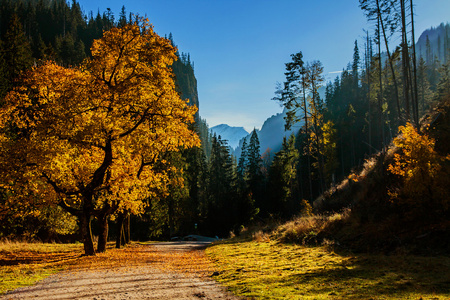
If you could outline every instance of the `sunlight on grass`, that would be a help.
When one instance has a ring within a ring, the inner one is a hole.
[[[214,245],[206,250],[208,255],[214,262],[218,270],[219,275],[214,278],[228,287],[231,291],[240,296],[261,299],[450,299],[450,258],[444,257],[429,258],[414,256],[354,255],[343,255],[328,251],[323,247],[308,247],[297,245],[281,244],[274,242],[248,242],[231,242]]]
[[[23,242],[4,241],[0,243],[0,294],[19,287],[33,284],[38,281],[65,268],[65,264],[69,261],[79,258],[82,251],[82,244],[58,244],[54,243],[48,244],[41,243]]]

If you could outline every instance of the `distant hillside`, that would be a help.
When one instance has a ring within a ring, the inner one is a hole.
[[[180,58],[174,62],[172,67],[175,75],[176,80],[177,90],[181,93],[183,100],[189,99],[189,104],[192,105],[199,106],[199,103],[197,87],[197,80],[194,74],[194,68],[193,64],[190,59],[190,54],[180,53],[182,54],[177,53]]]
[[[450,162],[448,158],[450,153],[450,94],[442,98],[437,107],[425,115],[421,122],[420,135],[432,138],[432,142],[428,144],[424,138],[417,138],[410,130],[405,138],[405,131],[396,138],[403,141],[403,147],[410,150],[402,150],[398,145],[391,143],[385,152],[376,154],[366,161],[363,169],[354,173],[337,185],[331,188],[314,202],[315,209],[320,213],[341,212],[347,210],[346,217],[327,226],[318,236],[334,240],[360,251],[374,250],[393,251],[399,248],[428,255],[435,253],[449,253],[450,247],[450,207],[449,203],[450,193],[448,188],[450,172]],[[403,175],[399,173],[393,174],[391,167],[400,157],[403,165],[397,165],[404,169],[409,168]]]
[[[417,42],[416,47],[418,55],[416,56],[419,58],[421,57],[428,63],[436,57],[442,63],[446,63],[446,57],[445,52],[450,55],[450,23],[442,23],[436,28],[433,27],[424,31],[420,36]],[[429,46],[427,46],[427,38],[428,40]],[[447,51],[444,50],[447,49]]]
[[[303,122],[298,124],[292,129],[288,131],[285,131],[285,122],[286,110],[283,110],[283,112],[272,116],[267,119],[264,123],[261,129],[257,131],[260,145],[261,154],[269,150],[273,154],[279,151],[281,148],[282,141],[284,136],[289,137],[292,133],[296,134],[303,124]],[[239,157],[241,152],[241,147],[244,140],[242,138],[239,142],[239,147],[236,148],[235,152],[235,156]],[[249,135],[245,137],[249,137]]]
[[[235,148],[239,146],[239,142],[241,139],[249,134],[243,127],[232,127],[226,124],[221,124],[210,128],[211,132],[216,133],[216,135],[221,137],[222,140],[227,140],[228,144],[232,149],[232,150],[237,149]]]

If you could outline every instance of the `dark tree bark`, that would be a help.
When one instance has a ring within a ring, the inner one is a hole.
[[[92,237],[91,228],[91,219],[90,221],[91,216],[90,213],[83,213],[79,216],[80,224],[80,229],[84,246],[85,255],[95,255],[95,251]]]
[[[379,25],[379,29],[381,28],[388,58],[390,68],[394,85],[394,92],[396,102],[398,118],[400,122],[401,119],[401,113],[400,102],[398,92],[398,85],[393,62],[391,54],[389,49],[389,45],[387,37],[386,32],[384,21],[383,19],[380,5],[379,0],[376,0],[378,19],[380,23]],[[380,39],[380,34],[378,38]],[[380,40],[379,43],[381,43]]]
[[[123,213],[120,213],[117,218],[116,223],[117,221],[117,226],[118,230],[117,231],[116,244],[116,248],[120,249],[123,244],[124,246],[124,221],[125,217]]]
[[[417,73],[417,62],[416,53],[415,40],[414,21],[413,0],[410,0],[411,18],[412,39],[413,63],[413,70],[414,78],[413,76],[414,97],[415,104],[414,121],[417,129],[419,126],[419,105],[418,94]]]
[[[410,93],[409,66],[409,55],[407,38],[406,25],[406,15],[405,0],[400,0],[401,7],[402,39],[402,43],[401,47],[402,51],[402,62],[403,78],[404,76],[403,83],[403,90],[405,102],[406,114],[406,119],[408,122],[411,118],[410,107],[411,105],[409,91]]]
[[[378,100],[379,114],[379,125],[381,133],[382,140],[381,143],[381,149],[384,149],[385,137],[384,129],[384,125],[383,104],[383,96],[384,98],[383,92],[382,71],[381,47],[380,32],[381,20],[381,18],[382,20],[380,12],[378,15],[378,24],[377,22],[378,30],[378,42],[379,64],[379,76],[380,92]]]
[[[99,224],[100,233],[98,239],[97,252],[100,253],[105,252],[107,243],[109,227],[108,222],[108,215],[104,215],[98,218]]]
[[[125,240],[125,244],[129,244],[131,241],[131,214],[128,213],[126,219],[125,218],[125,223],[124,225],[126,229]]]

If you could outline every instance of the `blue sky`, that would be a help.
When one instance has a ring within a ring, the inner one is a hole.
[[[284,64],[290,60],[290,54],[302,51],[306,61],[319,60],[323,63],[327,77],[331,80],[337,75],[331,72],[342,70],[352,59],[355,38],[362,49],[364,41],[364,29],[371,29],[358,5],[358,0],[185,0],[111,0],[107,1],[87,0],[78,0],[85,13],[90,11],[103,13],[107,8],[111,8],[117,19],[123,4],[127,11],[147,16],[158,34],[163,36],[172,33],[180,51],[189,53],[195,64],[195,72],[198,83],[200,114],[211,127],[223,123],[233,126],[243,126],[247,131],[261,127],[264,121],[273,114],[281,112],[282,108],[271,99],[274,95],[276,83],[284,80]],[[416,10],[416,40],[424,29],[450,21],[450,0],[415,0]]]

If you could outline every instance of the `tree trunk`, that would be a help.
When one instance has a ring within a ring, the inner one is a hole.
[[[95,251],[93,242],[92,237],[91,228],[90,223],[91,225],[90,214],[85,213],[80,214],[80,228],[83,242],[84,246],[85,255],[95,255]]]
[[[409,94],[410,90],[409,83],[410,82],[409,77],[409,55],[407,38],[406,25],[406,15],[405,0],[400,0],[401,10],[402,34],[402,42],[401,46],[402,50],[402,60],[403,78],[404,76],[403,85],[403,89],[405,102],[406,114],[406,121],[411,121],[410,106],[410,101]]]
[[[379,30],[381,26],[381,28],[388,58],[389,63],[392,75],[394,85],[394,89],[395,93],[397,109],[398,117],[399,123],[401,119],[401,115],[400,102],[398,92],[398,86],[394,68],[392,58],[389,49],[389,45],[386,34],[385,29],[384,23],[381,14],[380,5],[378,0],[376,2],[377,6],[377,10],[379,21]],[[379,39],[378,43],[381,43],[380,38],[380,34],[379,32],[378,39]],[[380,55],[380,59],[381,61],[381,57]]]
[[[368,135],[369,151],[369,155],[373,154],[372,153],[372,131],[371,112],[371,105],[370,101],[371,97],[371,82],[370,78],[371,66],[371,62],[370,62],[372,58],[370,53],[371,45],[370,46],[371,41],[369,37],[369,34],[367,32],[367,53],[366,60],[367,58],[366,65],[367,82],[368,86],[367,95],[368,103]]]
[[[117,222],[117,229],[118,227],[116,242],[116,248],[120,249],[123,244],[124,244],[123,240],[124,234],[124,217],[123,213],[121,213],[118,215]]]
[[[308,172],[309,192],[309,199],[312,203],[313,199],[312,181],[311,174],[310,151],[308,127],[307,104],[306,103],[306,84],[305,82],[306,78],[305,74],[306,70],[302,69],[302,85],[304,113],[305,127],[306,140],[307,148],[307,156]]]
[[[385,140],[384,129],[384,124],[383,103],[383,96],[384,98],[383,92],[382,71],[383,71],[382,67],[381,46],[380,34],[381,18],[381,14],[379,14],[378,19],[378,41],[379,63],[379,75],[380,93],[378,101],[379,113],[379,124],[381,135],[381,149],[384,149]]]
[[[107,216],[100,216],[99,219],[99,225],[100,233],[98,239],[97,252],[100,253],[104,252],[106,251],[106,247],[108,236],[109,227],[108,224],[108,220]]]
[[[125,244],[129,244],[131,240],[131,234],[130,227],[131,219],[131,215],[129,212],[125,220],[125,224],[124,225],[126,229],[125,240]]]
[[[415,105],[415,112],[414,119],[416,127],[417,128],[419,128],[419,105],[418,96],[417,75],[417,61],[416,54],[415,41],[414,20],[413,2],[414,1],[410,0],[411,18],[412,49],[413,53],[413,58],[412,56],[413,64],[413,73],[414,75],[413,80],[413,84],[414,90],[413,90]]]

